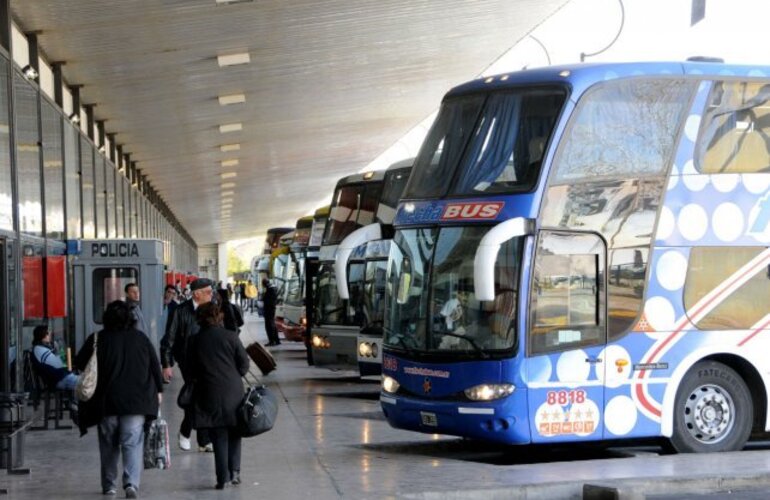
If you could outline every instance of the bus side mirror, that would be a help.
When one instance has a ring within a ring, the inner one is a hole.
[[[399,281],[396,300],[398,304],[402,305],[407,303],[409,297],[409,293],[411,285],[411,273],[403,272],[400,276]]]
[[[474,293],[477,301],[491,301],[495,299],[494,282],[494,271],[498,253],[502,244],[515,237],[534,234],[534,219],[518,217],[500,223],[491,229],[482,239],[476,252],[474,260]]]
[[[345,238],[339,245],[335,258],[334,268],[337,279],[336,283],[340,299],[345,300],[349,299],[348,283],[347,276],[347,262],[350,255],[356,247],[368,242],[381,238],[381,229],[379,223],[375,223],[360,228],[354,231]]]

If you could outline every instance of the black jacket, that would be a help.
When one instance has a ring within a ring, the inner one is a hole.
[[[172,316],[167,322],[166,332],[160,343],[161,363],[164,368],[173,366],[175,360],[180,364],[180,368],[184,371],[185,367],[186,349],[189,338],[196,334],[199,329],[196,319],[196,315],[192,299],[189,299],[177,307],[174,311]]]
[[[225,329],[238,333],[240,331],[240,327],[244,325],[244,322],[238,306],[234,305],[231,302],[227,301],[221,303],[221,309],[224,317],[223,320]]]
[[[159,361],[151,342],[146,335],[134,329],[123,331],[102,331],[98,332],[97,351],[98,375],[95,393],[89,401],[79,403],[79,425],[83,434],[86,428],[98,424],[105,416],[124,415],[143,415],[153,420],[158,414],[158,393],[164,392]],[[74,366],[80,370],[84,370],[93,352],[94,336],[92,333],[74,359]]]
[[[236,411],[244,394],[244,387],[241,377],[248,372],[250,360],[240,340],[235,332],[219,327],[208,326],[203,328],[192,339],[189,346],[187,374],[194,383],[193,427],[199,428],[236,426]]]
[[[263,313],[265,317],[271,317],[275,315],[277,304],[278,297],[276,287],[271,284],[266,289],[263,296]]]

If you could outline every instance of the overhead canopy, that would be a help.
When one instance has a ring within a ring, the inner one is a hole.
[[[329,197],[338,178],[360,170],[438,107],[442,94],[454,85],[473,78],[568,0],[264,0],[224,3],[219,0],[147,0],[106,2],[102,0],[11,0],[14,21],[26,32],[37,32],[40,49],[48,61],[65,61],[64,77],[69,85],[82,84],[81,102],[96,105],[94,113],[116,137],[198,244],[250,237],[303,216]],[[218,57],[248,52],[249,63],[220,67]],[[234,191],[230,217],[222,215],[222,191]],[[219,96],[245,95],[245,102],[221,106]],[[220,133],[220,125],[242,123],[241,131]],[[222,152],[221,145],[239,144],[239,150]],[[221,179],[224,172],[236,172],[235,178]],[[223,189],[220,184],[231,182],[236,186]]]

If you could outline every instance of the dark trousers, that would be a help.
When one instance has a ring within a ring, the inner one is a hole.
[[[180,427],[180,434],[186,438],[190,438],[193,429],[192,422],[192,410],[184,410],[184,417]],[[196,435],[198,446],[202,447],[207,445],[212,442],[207,429],[198,429]],[[179,363],[180,370],[182,374],[183,381],[189,380],[181,363]]]
[[[269,343],[276,344],[280,343],[277,328],[275,324],[275,313],[271,314],[265,313],[264,317],[266,333],[268,338]]]
[[[218,484],[223,484],[233,479],[233,473],[240,472],[241,456],[241,439],[240,435],[235,428],[221,427],[207,428],[214,448],[215,461],[216,479]]]

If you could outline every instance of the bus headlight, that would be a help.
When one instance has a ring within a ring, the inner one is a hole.
[[[358,352],[361,357],[369,357],[371,354],[371,347],[369,343],[365,342],[360,342],[358,348]]]
[[[382,378],[382,388],[385,392],[390,393],[395,393],[399,390],[400,385],[395,379],[389,376],[385,375]]]
[[[307,326],[307,321],[306,317],[301,317],[300,320],[300,325],[304,327]]]
[[[375,358],[378,356],[378,346],[376,343],[372,343],[370,348],[371,354],[372,357]]]
[[[314,335],[313,334],[312,340],[313,347],[320,348],[323,346],[323,340],[320,336]]]
[[[473,401],[489,401],[499,399],[507,396],[513,393],[515,389],[515,386],[511,384],[482,384],[465,390],[464,392],[467,398]]]

